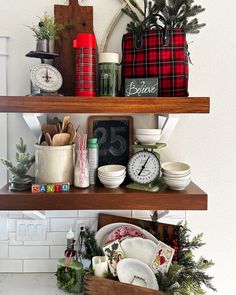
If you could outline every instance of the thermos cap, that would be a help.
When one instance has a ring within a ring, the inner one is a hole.
[[[89,138],[88,141],[88,148],[98,148],[99,147],[97,142],[97,138]]]
[[[84,47],[91,48],[95,49],[96,47],[96,39],[94,34],[90,33],[79,33],[76,38],[73,42],[73,47],[76,48]]]
[[[119,64],[119,54],[115,53],[111,53],[103,52],[99,54],[99,63],[114,63]]]

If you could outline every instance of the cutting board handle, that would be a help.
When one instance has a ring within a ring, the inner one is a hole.
[[[69,6],[75,7],[79,5],[78,2],[78,0],[69,0]]]

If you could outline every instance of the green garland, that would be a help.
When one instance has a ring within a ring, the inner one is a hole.
[[[78,286],[78,279],[75,270],[69,267],[67,270],[67,272],[65,271],[65,267],[60,267],[59,269],[58,267],[56,274],[55,274],[57,278],[57,284],[59,288],[64,290],[70,293],[74,293],[75,291],[77,294]]]
[[[195,16],[206,10],[200,5],[195,5],[193,0],[154,0],[152,1],[144,0],[144,10],[141,10],[136,0],[130,0],[131,8],[130,6],[123,9],[123,12],[133,20],[127,25],[127,31],[132,32],[136,31],[140,26],[144,19],[144,18],[148,18],[149,20],[145,27],[149,29],[154,28],[161,26],[163,27],[163,21],[158,23],[158,19],[157,14],[161,14],[165,18],[167,26],[172,29],[176,28],[180,28],[186,33],[195,34],[199,33],[201,28],[205,27],[205,23],[200,24]]]

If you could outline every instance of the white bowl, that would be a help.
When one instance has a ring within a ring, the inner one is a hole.
[[[181,175],[171,174],[163,172],[162,175],[163,178],[166,178],[176,180],[186,180],[190,178],[191,178],[191,172],[187,173],[188,174]]]
[[[99,173],[98,172],[98,177],[106,180],[119,179],[126,177],[126,172],[125,172],[120,176],[105,176]]]
[[[126,167],[121,165],[105,165],[107,166],[102,166],[98,168],[98,173],[103,176],[106,177],[121,176],[125,173],[126,169]]]
[[[161,136],[162,135],[144,135],[136,134],[136,138],[141,144],[146,145],[154,145],[160,140]]]
[[[118,187],[122,184],[125,179],[125,177],[116,179],[108,180],[104,179],[99,177],[100,182],[106,187],[109,188],[116,188]]]
[[[184,175],[190,172],[190,168],[191,169],[189,165],[185,163],[177,162],[166,162],[161,165],[163,173],[164,172],[170,174],[180,175]]]
[[[162,133],[162,129],[136,129],[135,132],[135,134],[142,135],[160,135]]]
[[[169,186],[168,187],[174,190],[184,190],[189,184],[191,180],[192,179],[184,180],[174,180],[166,179],[164,178],[165,183]]]

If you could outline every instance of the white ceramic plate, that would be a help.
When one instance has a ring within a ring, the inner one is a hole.
[[[131,258],[125,258],[118,263],[117,268],[117,274],[120,282],[125,283],[136,285],[156,290],[160,290],[155,276],[151,268],[141,261]]]
[[[151,240],[155,243],[158,244],[158,241],[152,234],[145,230],[135,225],[127,223],[113,223],[102,227],[96,234],[95,237],[97,244],[98,248],[99,246],[102,250],[103,245],[104,247],[104,242],[109,234],[110,233],[115,229],[119,227],[124,225],[127,226],[131,226],[135,227],[141,231],[147,238],[147,239]]]
[[[145,239],[138,237],[134,237],[132,238],[128,238],[124,240],[121,242],[121,246],[124,252],[125,257],[128,258],[134,258],[139,260],[150,266],[154,257],[155,253],[157,249],[157,244],[154,242],[150,240]]]

